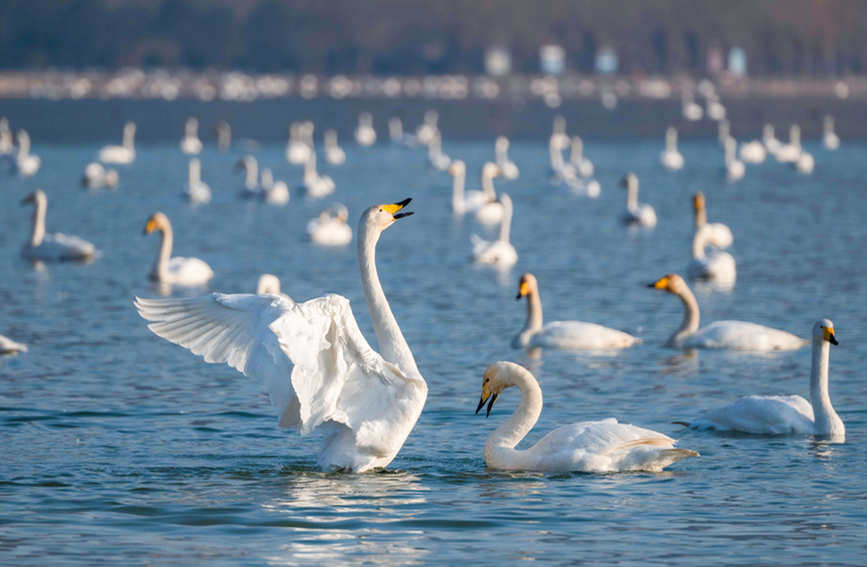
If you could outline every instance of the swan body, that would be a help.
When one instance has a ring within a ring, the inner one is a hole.
[[[293,122],[289,127],[289,141],[286,151],[286,158],[289,163],[297,165],[305,164],[308,160],[310,155],[313,151],[311,146],[305,140],[306,132],[313,124],[304,124]],[[312,130],[309,135],[312,136]]]
[[[561,114],[554,117],[552,134],[550,140],[550,144],[560,151],[567,149],[570,145],[570,140],[566,132],[566,120]]]
[[[696,348],[725,349],[755,351],[797,350],[806,344],[804,340],[790,333],[749,322],[733,321],[718,321],[699,329],[700,316],[698,305],[694,296],[684,280],[676,274],[669,274],[647,287],[663,290],[679,296],[684,306],[684,318],[681,325],[666,342],[665,346],[681,349]]]
[[[129,164],[134,162],[136,155],[134,145],[134,139],[136,131],[136,124],[130,120],[124,127],[122,145],[111,145],[103,147],[99,152],[97,157],[100,162],[107,164]]]
[[[781,145],[774,154],[778,162],[783,163],[793,163],[797,161],[802,152],[800,138],[800,129],[798,125],[793,124],[790,129],[790,139],[788,144]]]
[[[39,170],[41,165],[41,159],[37,156],[29,153],[31,144],[29,135],[25,130],[21,130],[17,133],[18,147],[18,152],[14,164],[14,168],[20,177],[29,177],[36,174]]]
[[[191,116],[187,121],[185,127],[185,134],[180,143],[180,148],[183,153],[190,155],[195,155],[201,152],[202,148],[202,143],[198,136],[198,120]]]
[[[725,176],[727,181],[732,182],[737,181],[743,178],[745,174],[745,166],[743,162],[737,159],[736,153],[737,143],[734,138],[728,137],[725,141]]]
[[[261,191],[259,196],[266,204],[281,205],[286,205],[290,200],[290,193],[287,184],[282,181],[274,181],[272,171],[268,168],[263,168],[261,175]]]
[[[201,163],[196,157],[190,160],[188,168],[188,184],[184,187],[183,196],[190,202],[196,204],[203,204],[208,203],[211,199],[211,191],[208,185],[201,181],[200,172],[201,174]]]
[[[398,213],[408,201],[371,207],[364,212],[359,225],[358,240],[362,284],[381,353],[374,352],[361,333],[346,297],[330,295],[302,303],[291,303],[275,295],[213,294],[190,299],[136,300],[138,311],[155,334],[187,348],[210,363],[224,363],[261,382],[269,394],[283,428],[294,427],[303,436],[320,427],[326,432],[319,450],[318,463],[323,470],[361,472],[389,465],[400,450],[422,411],[428,390],[379,284],[375,261],[375,247],[382,231],[407,213]]]
[[[627,188],[627,207],[622,218],[627,224],[634,225],[638,225],[647,228],[652,228],[656,226],[657,222],[657,218],[654,210],[649,204],[638,203],[638,194],[639,182],[637,176],[633,173],[628,173],[621,182],[621,186]]]
[[[585,178],[593,176],[595,169],[591,161],[583,156],[583,140],[578,136],[573,136],[571,142],[570,162],[575,168],[578,175]]]
[[[563,321],[553,322],[543,325],[543,314],[537,279],[532,274],[526,273],[521,276],[517,298],[527,297],[527,318],[524,329],[514,338],[511,344],[513,348],[533,348],[538,347],[573,350],[592,349],[623,349],[642,343],[640,339],[623,332],[595,324],[576,321]]]
[[[845,426],[831,404],[828,388],[828,373],[830,345],[838,345],[834,332],[833,323],[826,318],[814,324],[812,336],[812,357],[810,381],[811,402],[798,395],[782,396],[750,396],[744,397],[731,404],[711,410],[689,424],[690,428],[723,431],[738,431],[747,433],[768,435],[801,434],[845,438]]]
[[[377,136],[375,129],[373,127],[373,118],[371,112],[363,112],[359,117],[359,124],[355,132],[355,137],[358,144],[363,147],[368,147],[372,145],[376,142]]]
[[[342,165],[346,160],[346,155],[343,149],[338,146],[337,137],[337,132],[332,129],[325,131],[324,143],[325,151],[325,157],[327,162],[332,165]]]
[[[435,169],[441,171],[446,171],[450,166],[452,161],[451,158],[443,153],[441,147],[441,135],[439,131],[436,131],[428,146],[428,155],[431,166]]]
[[[777,151],[782,147],[782,143],[775,137],[775,128],[770,124],[766,124],[763,128],[763,142],[767,152],[772,155],[776,155]]]
[[[18,353],[24,353],[28,352],[27,346],[21,343],[16,342],[4,336],[0,335],[0,355],[14,355]]]
[[[262,274],[257,282],[256,295],[269,294],[279,296],[288,301],[294,303],[294,301],[287,295],[281,292],[281,284],[279,279],[277,276],[270,274]]]
[[[196,258],[171,257],[173,242],[173,233],[171,224],[166,216],[161,211],[152,215],[147,222],[144,231],[144,236],[156,231],[160,231],[162,235],[162,242],[149,277],[152,281],[183,286],[198,286],[203,285],[213,278],[214,273],[208,264]]]
[[[498,239],[492,242],[486,241],[476,235],[471,235],[471,240],[473,245],[472,256],[476,263],[501,267],[510,267],[517,263],[518,257],[516,250],[511,244],[509,240],[513,211],[512,201],[508,195],[504,193],[499,196],[499,201],[504,210]]]
[[[424,145],[429,145],[437,133],[439,133],[438,124],[438,112],[432,109],[430,109],[425,112],[423,122],[416,130],[416,135],[415,137],[418,143]]]
[[[92,162],[86,166],[84,174],[81,183],[83,187],[90,189],[97,189],[106,187],[110,189],[116,189],[119,181],[119,176],[117,171],[113,169],[107,170],[99,162]]]
[[[330,176],[324,175],[319,175],[316,169],[316,152],[311,152],[305,165],[304,179],[302,187],[305,192],[305,196],[310,199],[322,198],[333,193],[336,187],[334,182]]]
[[[262,192],[262,187],[259,181],[258,165],[257,160],[252,156],[249,155],[245,156],[236,164],[235,169],[239,170],[243,169],[245,173],[245,179],[244,186],[241,192],[242,196],[246,198],[259,198]]]
[[[88,262],[94,259],[99,253],[93,244],[78,237],[59,233],[47,234],[45,227],[45,220],[47,209],[47,196],[40,190],[36,190],[25,198],[21,204],[32,204],[34,209],[30,240],[23,246],[22,255],[29,260],[54,261],[79,261]]]
[[[682,99],[682,114],[685,119],[691,121],[698,121],[702,119],[704,112],[701,106],[694,101],[694,94],[690,91],[684,91]]]
[[[750,142],[742,144],[739,149],[739,156],[742,161],[746,163],[757,164],[763,163],[766,159],[767,155],[767,151],[765,146],[760,140],[754,140]]]
[[[729,227],[722,223],[708,223],[705,198],[702,192],[696,192],[693,197],[693,204],[695,212],[695,226],[697,230],[707,226],[713,234],[711,240],[717,248],[729,248],[733,243],[733,235]]]
[[[824,119],[823,144],[826,150],[830,150],[832,151],[838,149],[840,145],[840,139],[834,131],[834,118],[830,115],[826,115]]]
[[[307,232],[312,242],[316,244],[330,246],[342,246],[351,242],[352,238],[352,231],[347,222],[349,214],[347,208],[343,205],[339,203],[335,203],[322,211],[318,217],[311,220],[307,225]]]
[[[727,114],[726,109],[719,101],[715,95],[707,98],[707,117],[714,121],[720,121],[725,119]]]
[[[707,224],[696,229],[693,240],[692,251],[693,257],[689,265],[687,274],[690,279],[712,281],[721,283],[732,284],[736,281],[736,263],[732,255],[720,250],[712,250],[708,253],[705,249],[709,243],[719,246],[716,239],[717,229],[711,225]]]
[[[495,145],[496,165],[500,168],[502,177],[508,180],[513,180],[519,178],[520,171],[517,165],[508,158],[508,151],[510,144],[509,140],[505,136],[501,136],[496,139]]]
[[[660,156],[660,160],[663,166],[669,170],[673,171],[682,169],[684,165],[684,159],[677,148],[677,131],[673,126],[669,126],[666,132],[666,148]]]
[[[509,387],[517,386],[521,393],[521,403],[512,416],[488,437],[483,451],[487,468],[502,470],[518,470],[552,472],[609,472],[642,471],[658,472],[683,458],[699,456],[696,451],[674,448],[675,440],[661,433],[627,424],[621,424],[614,418],[576,423],[555,429],[530,448],[521,451],[515,448],[536,423],[543,405],[542,392],[535,378],[528,370],[514,363],[501,361],[490,365],[484,373],[481,398],[476,414],[488,403],[487,415],[502,392]]]
[[[497,200],[497,196],[493,182],[493,178],[501,176],[501,172],[498,166],[491,162],[486,162],[482,167],[481,181],[482,191],[485,197],[485,201],[475,209],[475,214],[477,221],[484,225],[493,225],[502,223],[504,215],[504,207],[502,203]]]
[[[454,160],[448,169],[448,173],[453,176],[452,207],[453,212],[458,215],[462,215],[468,212],[474,212],[484,205],[489,202],[489,198],[484,191],[465,191],[466,167],[465,163],[461,160]]]
[[[800,173],[804,174],[808,174],[812,173],[815,167],[815,160],[813,156],[806,151],[802,150],[800,154],[793,164],[794,168]]]

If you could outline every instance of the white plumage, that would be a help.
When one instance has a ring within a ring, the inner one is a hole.
[[[206,283],[213,278],[214,273],[208,264],[197,258],[171,257],[173,242],[173,233],[171,224],[166,216],[161,211],[152,215],[147,222],[144,231],[145,236],[156,230],[160,231],[162,236],[161,245],[150,275],[150,279],[157,282],[185,286],[198,286]]]
[[[16,136],[18,143],[18,152],[13,163],[14,169],[20,177],[29,177],[36,174],[39,170],[41,165],[41,159],[37,156],[30,153],[31,142],[28,133],[24,130],[20,130]]]
[[[190,155],[195,155],[201,152],[202,148],[202,143],[198,137],[198,121],[195,117],[190,117],[185,124],[185,134],[180,143],[180,148],[183,153]]]
[[[370,112],[365,111],[360,114],[359,119],[359,124],[355,132],[355,137],[358,144],[363,147],[368,147],[372,145],[376,142],[377,136],[375,129],[373,127],[373,118]]]
[[[669,126],[666,132],[666,148],[660,156],[660,160],[663,166],[672,171],[682,169],[684,165],[684,159],[677,149],[677,131],[673,126]]]
[[[349,216],[348,209],[340,203],[335,203],[322,211],[319,216],[309,221],[306,228],[311,241],[316,244],[328,246],[344,246],[352,241],[352,231],[347,222]]]
[[[122,145],[111,145],[103,147],[98,154],[98,160],[103,163],[108,164],[129,164],[134,162],[136,155],[134,145],[134,139],[136,131],[136,124],[130,120],[124,127]]]
[[[471,238],[473,248],[472,253],[473,259],[476,263],[504,268],[513,266],[519,258],[516,251],[509,241],[510,229],[513,213],[512,199],[504,193],[499,196],[499,201],[505,211],[501,220],[500,233],[498,239],[492,242],[487,241],[474,234]]]
[[[657,222],[657,217],[653,207],[648,204],[638,203],[638,196],[639,182],[637,176],[633,173],[628,173],[621,182],[621,186],[627,189],[627,207],[622,217],[624,222],[631,225],[638,225],[647,228],[652,228],[656,226]]]
[[[717,231],[716,227],[710,224],[705,224],[695,230],[692,246],[692,259],[688,267],[687,274],[690,279],[712,281],[724,284],[734,284],[737,277],[736,262],[733,256],[727,252],[715,249],[707,250],[707,245],[712,244],[722,247],[716,239]],[[725,236],[725,230],[720,231]]]
[[[709,223],[707,220],[706,203],[703,192],[696,192],[693,196],[693,203],[695,214],[695,226],[697,230],[708,225],[713,234],[712,240],[714,245],[719,248],[729,248],[733,243],[733,235],[728,226],[722,223]]]
[[[94,259],[99,253],[93,244],[76,236],[59,233],[46,234],[45,221],[47,210],[47,196],[40,190],[36,190],[24,199],[23,204],[33,204],[34,209],[30,240],[22,248],[22,255],[29,260],[54,261],[81,261],[88,262]]]
[[[0,334],[0,355],[14,355],[18,353],[24,353],[28,352],[27,346],[12,340]]]
[[[209,186],[205,183],[201,181],[201,162],[196,158],[189,160],[188,171],[188,181],[182,193],[185,199],[195,204],[204,204],[210,202],[211,198],[211,191]]]

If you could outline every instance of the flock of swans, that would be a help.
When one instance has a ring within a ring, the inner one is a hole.
[[[424,408],[428,389],[379,282],[375,250],[383,231],[407,216],[408,200],[373,206],[362,212],[356,234],[361,282],[380,352],[376,352],[362,336],[347,298],[332,294],[298,304],[282,292],[276,275],[262,274],[254,294],[210,294],[192,298],[136,299],[135,306],[153,333],[200,356],[208,363],[225,363],[262,384],[277,411],[279,426],[307,434],[318,428],[324,435],[317,461],[322,469],[361,472],[386,466],[396,457]],[[501,393],[513,385],[521,391],[521,403],[512,415],[490,435],[484,447],[484,459],[489,469],[586,472],[657,471],[698,452],[675,447],[676,440],[654,431],[609,419],[571,424],[552,431],[529,449],[515,449],[539,419],[542,407],[542,390],[530,370],[511,362],[495,362],[485,370],[477,413],[487,404],[487,416]],[[700,328],[698,304],[684,278],[670,273],[648,287],[677,295],[684,305],[684,319],[665,344],[678,349],[707,348],[755,351],[794,350],[812,343],[811,402],[799,396],[748,396],[682,424],[695,429],[731,430],[757,434],[796,433],[844,437],[845,427],[831,405],[828,389],[829,346],[837,344],[833,324],[827,318],[816,323],[809,340],[751,322],[717,321]],[[453,177],[451,207],[455,216],[472,214],[482,226],[499,226],[498,239],[489,242],[473,234],[471,260],[480,264],[511,268],[519,259],[509,235],[515,208],[510,195],[495,190],[494,179],[519,179],[521,169],[508,157],[509,139],[498,138],[494,148],[495,160],[482,165],[480,191],[465,191],[467,164],[444,154],[435,111],[430,111],[414,134],[405,134],[400,118],[389,119],[390,142],[428,149],[431,170],[446,171]],[[597,324],[577,321],[543,322],[539,281],[527,272],[519,280],[517,299],[527,298],[527,322],[511,343],[516,349],[625,349],[641,345],[641,339]],[[725,249],[733,243],[732,231],[724,224],[708,222],[705,196],[697,192],[693,197],[695,231],[687,277],[733,285],[736,278],[735,260]],[[565,120],[557,116],[549,142],[551,183],[592,199],[601,191],[580,136],[567,136]],[[92,261],[100,251],[79,237],[46,233],[47,195],[38,189],[23,201],[33,206],[32,231],[21,253],[31,261]],[[215,272],[199,258],[172,257],[173,233],[169,217],[157,211],[145,222],[144,235],[160,232],[161,242],[149,278],[158,283],[194,287],[209,283]],[[805,173],[805,155],[795,126],[789,144],[777,142],[768,126],[763,140],[742,144],[738,161],[735,140],[728,135],[722,105],[712,100],[706,112],[721,122],[727,179],[737,179],[734,163],[756,163],[769,154]],[[312,122],[290,124],[286,160],[305,167],[301,188],[307,198],[322,198],[337,189],[332,179],[317,172]],[[125,125],[122,145],[102,148],[95,163],[87,165],[82,183],[89,188],[116,188],[119,175],[102,164],[129,164],[135,160],[135,123]],[[236,166],[246,174],[239,196],[282,206],[290,200],[288,187],[248,154]],[[311,243],[343,247],[353,240],[347,208],[335,202],[306,224]],[[0,149],[12,156],[19,176],[31,175],[39,170],[40,158],[31,154],[28,134],[22,130],[12,139],[6,120],[0,122]],[[658,223],[653,207],[638,201],[639,177],[627,172],[621,183],[627,193],[623,222],[650,230]],[[205,204],[211,199],[210,187],[202,181],[199,159],[189,160],[189,181],[182,194],[192,203]],[[682,169],[685,161],[677,148],[677,131],[670,126],[660,161],[668,170]],[[179,150],[193,157],[202,150],[196,118],[188,119]],[[339,166],[347,160],[333,129],[325,133],[324,156],[330,165]],[[361,148],[378,140],[370,113],[362,113],[354,137]],[[26,352],[28,348],[0,335],[0,353]],[[216,127],[219,148],[229,148],[231,131],[224,121]],[[701,119],[702,107],[684,98],[684,118]],[[831,150],[840,145],[827,118],[824,145]],[[562,156],[570,148],[569,162]]]

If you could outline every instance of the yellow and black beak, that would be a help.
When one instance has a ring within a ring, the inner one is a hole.
[[[490,415],[491,410],[499,394],[491,394],[487,386],[486,385],[483,389],[481,397],[480,402],[475,413],[478,414],[487,401],[488,403],[486,418]]]
[[[150,219],[143,230],[142,234],[145,236],[149,235],[154,229],[156,224],[154,220]]]
[[[664,290],[668,287],[670,280],[667,276],[660,279],[653,283],[647,284],[647,288],[652,288]]]
[[[408,198],[404,200],[397,203],[384,206],[383,210],[392,214],[395,220],[409,216],[415,213],[412,212],[397,213],[411,202],[412,198]]]
[[[833,327],[823,327],[824,336],[825,340],[829,341],[833,345],[839,345],[838,341],[836,340]]]
[[[529,285],[525,282],[521,282],[519,286],[518,295],[517,293],[516,300],[520,300],[523,297],[529,294]]]

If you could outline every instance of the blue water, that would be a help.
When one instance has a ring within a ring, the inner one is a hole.
[[[140,235],[146,220],[156,209],[166,213],[175,227],[175,255],[202,257],[216,272],[210,290],[250,293],[263,271],[279,275],[285,292],[300,301],[332,292],[349,297],[364,334],[376,345],[359,282],[355,245],[327,251],[307,243],[304,225],[331,200],[308,202],[296,193],[283,209],[238,201],[242,178],[231,170],[241,153],[202,152],[203,178],[215,193],[211,204],[193,208],[179,198],[186,179],[186,160],[174,144],[139,147],[136,163],[121,168],[118,192],[84,192],[76,183],[99,146],[48,146],[33,142],[44,167],[35,177],[21,181],[4,170],[0,190],[0,333],[29,344],[30,353],[0,359],[0,559],[6,565],[125,564],[190,565],[195,563],[319,565],[506,564],[531,559],[549,564],[686,565],[865,565],[867,551],[867,144],[850,141],[833,154],[807,142],[818,163],[812,176],[802,176],[774,162],[749,167],[744,181],[731,186],[720,178],[721,150],[714,142],[681,140],[687,168],[672,174],[659,167],[660,141],[586,142],[585,153],[595,164],[603,195],[592,201],[549,186],[546,144],[512,144],[511,157],[521,168],[521,179],[496,186],[511,195],[517,209],[511,235],[521,260],[507,273],[472,266],[469,234],[486,233],[469,218],[456,223],[449,209],[451,177],[427,170],[424,153],[395,147],[347,148],[348,160],[341,168],[320,167],[338,183],[335,198],[349,207],[353,223],[366,206],[412,197],[413,216],[387,230],[378,247],[379,271],[393,310],[431,391],[413,433],[387,471],[357,475],[320,473],[315,466],[317,440],[278,429],[272,408],[257,383],[223,365],[211,365],[150,333],[133,308],[133,296],[156,297],[147,279],[159,239]],[[759,437],[688,431],[673,423],[750,394],[808,394],[810,350],[782,353],[678,352],[660,346],[683,317],[680,301],[644,285],[688,265],[692,228],[690,195],[698,189],[706,193],[710,220],[731,226],[739,280],[732,291],[696,288],[704,322],[725,319],[753,321],[807,336],[817,318],[832,318],[840,344],[831,351],[831,397],[848,430],[843,445],[801,436]],[[537,375],[546,398],[542,416],[524,447],[560,424],[610,417],[661,431],[701,454],[658,474],[530,474],[487,471],[481,452],[486,436],[518,406],[518,391],[506,391],[489,418],[474,414],[486,365],[497,360],[521,361]],[[525,320],[525,305],[514,300],[519,275],[526,270],[539,278],[546,320],[585,320],[635,333],[645,344],[616,354],[544,351],[535,359],[508,347]],[[18,204],[35,187],[49,196],[48,228],[93,241],[103,254],[92,265],[52,264],[39,271],[19,257],[29,232],[30,210]],[[626,197],[616,182],[629,169],[641,179],[641,200],[655,206],[660,222],[653,231],[629,230],[618,222]],[[445,152],[469,163],[468,188],[476,188],[482,162],[493,157],[493,143],[445,144]],[[282,146],[265,146],[256,157],[292,186],[300,182],[301,170],[284,162]]]

